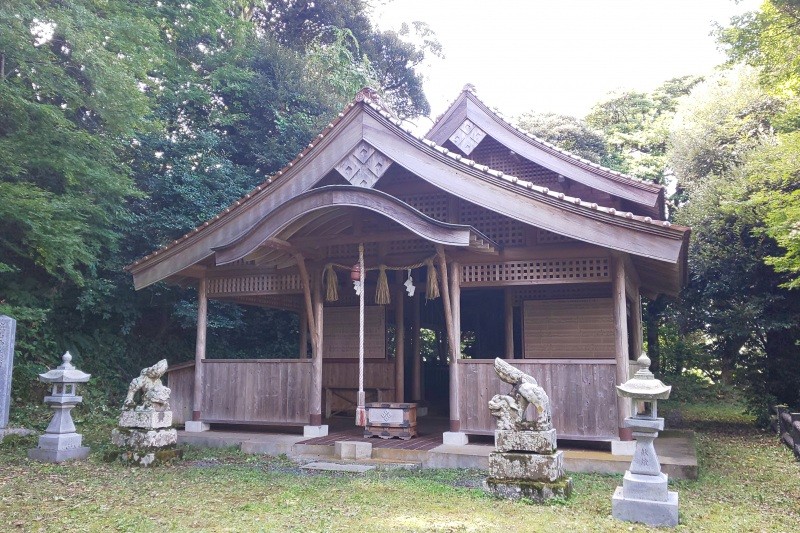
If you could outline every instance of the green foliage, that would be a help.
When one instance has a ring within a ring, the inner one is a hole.
[[[609,156],[604,135],[590,128],[585,121],[573,117],[551,113],[542,113],[528,112],[517,118],[517,123],[520,128],[540,138],[576,155],[597,163],[607,162]]]
[[[669,169],[666,158],[668,131],[680,97],[687,95],[700,80],[698,77],[686,76],[667,81],[651,93],[629,91],[611,95],[605,100],[595,105],[586,118],[588,125],[604,133],[608,146],[608,154],[603,162],[605,165],[638,177],[662,184],[666,183]]]

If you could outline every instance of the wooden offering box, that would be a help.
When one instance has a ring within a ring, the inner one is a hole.
[[[364,434],[364,438],[377,437],[385,439],[396,437],[405,440],[417,436],[416,403],[388,403],[374,402],[365,404],[367,420]]]

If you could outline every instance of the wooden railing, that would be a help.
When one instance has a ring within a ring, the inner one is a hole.
[[[311,360],[258,359],[242,360],[208,359],[203,362],[204,377],[202,418],[204,422],[219,423],[294,425],[309,423],[309,395],[311,380]],[[171,400],[174,423],[182,423],[191,419],[194,372],[194,362],[172,367],[168,373],[168,386],[172,389]]]
[[[778,405],[773,408],[776,415],[773,427],[778,433],[782,442],[788,446],[793,452],[796,458],[800,460],[800,413],[790,411],[786,405]]]
[[[609,440],[617,438],[618,430],[615,384],[615,361],[611,359],[579,359],[549,360],[517,359],[510,362],[520,370],[534,377],[550,397],[554,425],[560,439],[589,440]],[[462,431],[472,434],[492,434],[496,426],[495,422],[488,409],[487,402],[496,394],[508,394],[512,386],[501,381],[495,374],[492,360],[459,360],[459,379],[462,393],[460,403],[460,426]]]

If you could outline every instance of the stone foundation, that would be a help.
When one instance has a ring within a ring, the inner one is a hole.
[[[485,481],[484,489],[491,494],[497,497],[514,500],[529,499],[540,503],[555,498],[568,498],[571,496],[573,485],[571,478],[563,478],[555,482],[539,482],[523,480],[509,481],[497,480],[490,477]]]
[[[520,452],[494,452],[489,455],[489,466],[490,478],[502,481],[523,481],[546,482],[556,482],[564,477],[564,469],[563,452],[559,451],[551,455],[544,455]]]
[[[177,443],[177,430],[170,427],[172,420],[172,411],[146,411],[124,410],[120,417],[119,427],[113,430],[111,437],[112,444],[119,447],[119,451],[107,454],[106,458],[110,460],[120,460],[128,464],[142,466],[155,466],[179,457],[180,453],[175,447]]]
[[[556,451],[557,445],[556,429],[552,429],[545,431],[529,431],[495,430],[495,448],[497,452],[530,452],[538,454],[552,454]]]

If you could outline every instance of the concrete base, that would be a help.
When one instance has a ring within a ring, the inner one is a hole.
[[[372,444],[368,442],[352,441],[336,441],[334,448],[334,456],[339,459],[354,459],[354,460],[371,458],[372,454]]]
[[[619,456],[633,456],[635,451],[636,444],[636,440],[625,441],[619,440],[611,441],[611,451],[612,455]]]
[[[342,464],[326,462],[314,462],[299,467],[304,470],[310,470],[334,472],[342,472],[362,474],[368,471],[376,469],[376,467],[372,465],[354,464]]]
[[[321,425],[317,426],[309,425],[303,427],[303,436],[306,438],[311,438],[327,436],[328,434],[328,425]]]
[[[80,446],[82,447],[67,449],[50,449],[36,448],[28,450],[28,458],[41,462],[58,463],[74,460],[87,459],[90,449],[89,447]]]
[[[514,481],[502,481],[489,478],[485,481],[484,489],[489,493],[499,498],[509,499],[514,500],[527,499],[539,502],[543,502],[555,498],[568,498],[571,496],[573,485],[571,478],[565,478],[552,482]]]
[[[617,487],[612,498],[612,516],[617,519],[625,521],[643,523],[650,526],[666,526],[673,527],[678,524],[678,492],[668,492],[668,501],[651,501],[625,498],[623,494],[623,487]]]
[[[466,433],[460,432],[444,432],[442,437],[443,445],[452,446],[462,446],[468,444],[468,437]]]
[[[210,430],[210,424],[204,423],[200,421],[185,421],[185,432],[204,432]]]

